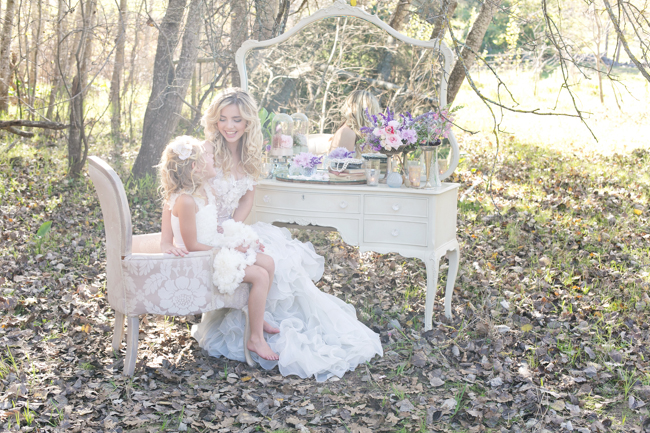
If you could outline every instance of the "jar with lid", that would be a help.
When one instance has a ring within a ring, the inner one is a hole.
[[[294,144],[293,153],[297,154],[310,151],[308,149],[308,138],[309,122],[308,118],[305,114],[301,113],[293,113],[291,117],[293,121],[293,140]]]
[[[287,113],[278,113],[273,117],[272,128],[273,133],[270,154],[273,156],[281,157],[293,155],[293,119]]]

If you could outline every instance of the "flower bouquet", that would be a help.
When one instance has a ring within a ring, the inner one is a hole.
[[[304,176],[309,177],[313,175],[316,170],[316,166],[322,162],[322,157],[316,156],[309,152],[302,152],[293,158],[293,165],[301,169]]]
[[[396,118],[395,113],[387,109],[386,114],[370,115],[366,109],[366,115],[372,126],[364,126],[359,130],[367,137],[361,147],[369,146],[373,150],[388,155],[393,155],[407,151],[413,150],[418,141],[417,131],[414,127],[414,120],[409,113],[403,114]]]
[[[417,142],[419,146],[437,146],[441,144],[443,139],[448,138],[451,131],[451,127],[453,123],[453,109],[451,112],[446,106],[438,111],[431,111],[423,114],[412,119],[413,125],[417,135]],[[409,113],[406,114],[410,117]]]
[[[373,150],[385,154],[390,157],[401,154],[402,177],[405,183],[409,185],[408,179],[404,171],[408,153],[415,150],[420,146],[437,146],[441,144],[443,138],[447,138],[451,130],[453,119],[450,111],[446,107],[440,110],[427,112],[414,118],[409,112],[397,116],[390,109],[386,109],[386,114],[370,115],[366,110],[366,115],[372,126],[362,127],[361,131],[365,136],[365,142],[361,145],[364,147],[368,146]],[[392,171],[389,166],[388,172]],[[390,159],[388,164],[392,165]]]
[[[363,159],[354,158],[355,152],[339,147],[333,150],[328,156],[330,170],[335,172],[340,173],[348,169],[361,169],[362,165],[364,161]]]

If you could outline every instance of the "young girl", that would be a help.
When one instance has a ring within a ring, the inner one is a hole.
[[[182,256],[185,252],[211,250],[215,245],[217,229],[217,205],[212,191],[208,185],[208,180],[216,176],[213,157],[211,151],[205,151],[200,142],[192,137],[184,136],[175,139],[164,150],[160,166],[161,183],[166,207],[171,213],[169,223],[176,244],[175,251]],[[272,361],[279,359],[264,339],[264,306],[274,272],[273,260],[268,256],[259,252],[256,256],[255,264],[245,267],[243,281],[251,284],[248,303],[251,329],[251,336],[247,344],[249,350],[254,352],[264,359]],[[238,251],[246,252],[246,248],[239,246]],[[267,325],[267,332],[276,330]]]

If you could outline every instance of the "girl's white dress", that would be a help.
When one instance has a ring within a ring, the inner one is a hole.
[[[268,343],[279,356],[279,361],[267,361],[252,353],[254,359],[265,369],[271,369],[277,364],[282,375],[297,375],[303,378],[314,376],[317,381],[323,381],[334,375],[339,377],[377,355],[384,355],[379,336],[357,320],[354,307],[331,295],[321,292],[313,283],[322,277],[324,269],[324,258],[316,254],[312,245],[291,239],[289,230],[264,223],[257,223],[252,226],[265,246],[265,252],[274,259],[276,268],[274,282],[267,298],[265,320],[280,329],[280,334],[265,334]],[[192,327],[192,335],[210,355],[244,361],[243,338],[245,318],[240,310],[221,309],[204,314],[201,323]],[[240,199],[247,191],[253,189],[255,183],[249,176],[238,180],[229,175],[226,179],[218,169],[217,176],[213,181],[216,198],[208,194],[208,203],[197,200],[199,209],[196,219],[198,242],[209,237],[208,233],[216,229],[214,218],[215,207],[219,224],[230,218]],[[177,245],[182,242],[177,217],[172,216],[172,227]]]

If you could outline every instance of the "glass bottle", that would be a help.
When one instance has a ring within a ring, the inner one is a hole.
[[[306,115],[302,113],[295,113],[291,115],[293,122],[293,144],[294,146],[293,151],[294,155],[299,153],[308,152],[308,139],[309,121]]]

